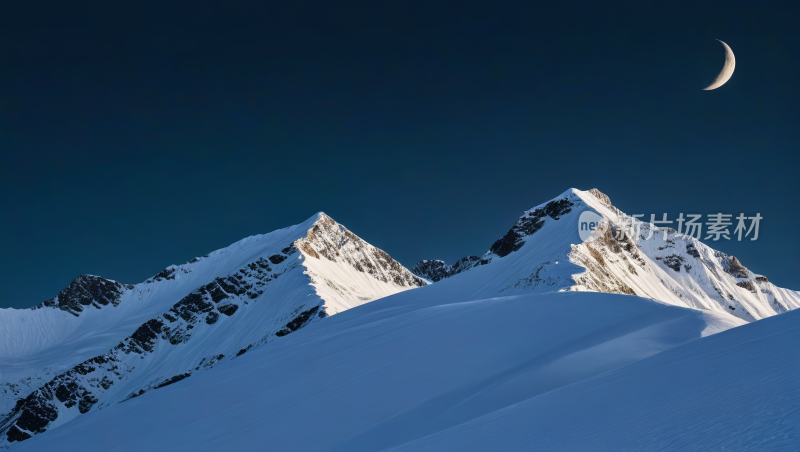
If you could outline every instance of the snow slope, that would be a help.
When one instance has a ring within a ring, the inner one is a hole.
[[[800,447],[800,310],[749,324],[680,346],[614,371],[542,394],[465,423],[393,449],[399,451],[535,450],[561,451],[588,450],[642,451],[659,450],[699,451],[704,450],[720,450],[797,451]]]
[[[130,286],[88,275],[81,276],[55,298],[29,310],[0,309],[0,319],[5,340],[0,342],[0,374],[2,378],[3,402],[0,414],[0,447],[63,424],[76,416],[139,396],[204,371],[243,354],[253,348],[293,332],[320,319],[385,296],[426,284],[382,251],[368,244],[321,212],[300,225],[249,238],[179,266],[171,266],[141,284]]]
[[[735,317],[718,313],[681,308],[627,295],[588,293],[533,294],[468,301],[439,283],[421,289],[399,293],[327,318],[284,339],[264,345],[231,362],[165,388],[83,417],[20,444],[19,450],[105,451],[114,450],[376,450],[398,446],[468,422],[522,401],[630,364],[671,348],[744,323]]]
[[[747,321],[757,320],[800,307],[800,293],[776,287],[765,277],[749,271],[736,258],[712,249],[693,237],[677,234],[671,229],[658,227],[632,219],[613,206],[607,196],[595,189],[585,191],[570,189],[550,201],[526,211],[504,237],[497,240],[469,271],[444,275],[437,284],[469,285],[485,297],[517,293],[563,291],[589,291],[631,294],[663,301],[674,305],[727,313]],[[595,212],[605,220],[590,239],[583,242],[579,235],[579,217],[585,211]],[[639,232],[635,236],[621,234],[624,224],[632,220]]]

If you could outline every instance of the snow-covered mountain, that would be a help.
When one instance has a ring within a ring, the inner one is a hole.
[[[748,321],[757,320],[800,307],[800,293],[776,287],[764,276],[751,272],[734,257],[712,249],[693,237],[677,234],[674,229],[662,228],[630,218],[613,206],[607,196],[595,189],[585,191],[570,189],[552,200],[526,211],[504,237],[500,238],[467,272],[438,272],[440,284],[449,283],[472,286],[482,296],[531,292],[572,291],[589,291],[637,295],[658,300],[675,305],[727,313]],[[579,235],[579,217],[586,210],[599,214],[604,220],[589,239],[583,242]],[[620,233],[632,222],[639,232],[635,235]],[[424,261],[417,265],[425,268]]]
[[[5,340],[0,341],[0,372],[2,376],[2,408],[0,416],[0,445],[21,441],[63,424],[74,417],[128,400],[195,375],[326,317],[376,299],[427,284],[382,251],[370,245],[321,212],[300,225],[245,239],[182,265],[169,267],[141,284],[127,285],[96,276],[82,275],[52,299],[28,310],[0,309]]]

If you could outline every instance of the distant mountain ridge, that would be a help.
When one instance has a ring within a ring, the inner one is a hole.
[[[410,269],[412,273],[424,279],[436,282],[467,270],[473,266],[481,259],[477,256],[466,256],[451,266],[440,260],[425,260],[418,262],[415,266]]]

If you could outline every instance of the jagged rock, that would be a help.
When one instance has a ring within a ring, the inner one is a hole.
[[[192,374],[188,373],[184,373],[184,374],[177,375],[167,379],[161,383],[157,385],[154,389],[156,389],[164,387],[172,384],[182,380],[190,376]]]
[[[435,282],[445,279],[470,269],[480,260],[480,256],[466,256],[456,262],[453,266],[447,265],[444,261],[438,260],[424,260],[417,263],[411,270],[412,273],[422,278]]]
[[[427,285],[424,281],[409,271],[383,251],[369,244],[326,215],[321,214],[320,218],[308,232],[306,237],[294,242],[294,246],[310,257],[317,259],[325,258],[330,261],[344,263],[360,272],[367,274],[379,281],[385,283],[391,283],[399,287],[415,288]]]
[[[669,255],[671,256],[663,257],[663,261],[666,266],[677,272],[680,272],[680,266],[687,260],[683,256],[677,255]]]
[[[601,202],[606,206],[610,208],[613,207],[609,197],[595,188],[593,188],[587,191],[590,193]]]
[[[117,282],[93,275],[81,275],[70,283],[68,287],[59,292],[57,296],[30,309],[40,309],[48,307],[60,309],[77,317],[89,305],[99,309],[110,304],[115,307],[120,303],[121,296],[125,290],[130,290],[134,286],[127,286]]]
[[[547,219],[559,220],[561,216],[568,214],[574,204],[566,197],[548,202],[543,208],[538,208],[523,215],[504,237],[496,241],[489,250],[501,257],[505,257],[511,253],[519,250],[524,243],[524,239],[532,235],[541,229]]]
[[[299,315],[286,324],[285,328],[282,329],[276,333],[276,336],[281,337],[287,335],[292,332],[296,331],[309,323],[308,321],[313,318],[314,314],[316,314],[320,307],[316,306],[308,310],[301,312]]]
[[[689,243],[688,245],[687,243],[686,250],[687,254],[695,258],[699,259],[700,257],[699,251],[696,248],[693,244]]]
[[[741,287],[753,293],[756,293],[756,289],[753,283],[749,280],[744,280],[746,281],[741,281],[737,282],[737,286]]]
[[[731,256],[727,263],[726,271],[734,277],[737,278],[748,278],[748,270],[740,263],[736,257]]]

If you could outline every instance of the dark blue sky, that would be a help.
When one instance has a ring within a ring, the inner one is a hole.
[[[530,2],[373,2],[366,4],[298,1],[202,4],[195,2],[76,3],[20,2],[4,5],[0,25],[0,307],[29,307],[55,295],[80,273],[92,273],[127,283],[138,283],[167,266],[221,248],[243,237],[299,223],[321,209],[407,266],[427,257],[452,262],[466,254],[481,254],[512,225],[521,212],[570,188],[600,188],[626,213],[762,213],[761,236],[757,242],[724,241],[712,244],[782,286],[800,290],[798,223],[798,93],[800,40],[790,3],[693,3],[688,7],[577,1],[553,10]],[[725,40],[737,55],[736,71],[729,83],[716,91],[702,91],[723,65],[723,49],[714,38]]]

